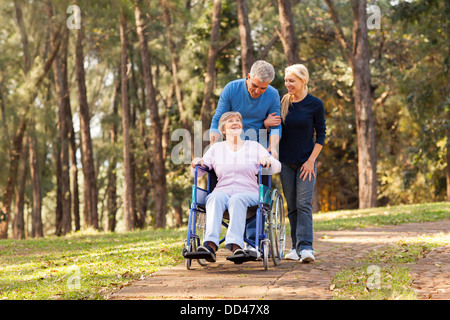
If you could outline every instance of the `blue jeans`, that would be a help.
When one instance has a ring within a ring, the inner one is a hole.
[[[315,179],[312,175],[310,182],[308,177],[303,181],[304,176],[300,179],[301,170],[300,172],[301,165],[295,165],[282,163],[282,168],[280,174],[284,196],[287,202],[288,214],[291,230],[292,246],[299,254],[301,250],[313,250],[313,230],[312,207],[312,202]],[[314,172],[316,175],[316,163],[314,166]]]

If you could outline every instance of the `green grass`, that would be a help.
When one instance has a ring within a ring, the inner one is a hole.
[[[360,265],[356,267],[352,267],[344,269],[336,274],[329,289],[333,290],[333,295],[335,299],[381,300],[416,300],[417,296],[411,286],[412,279],[410,273],[410,266],[430,252],[433,248],[445,246],[450,244],[450,233],[445,234],[441,233],[436,235],[418,237],[414,239],[404,240],[400,241],[393,245],[387,246],[381,249],[372,251],[366,255],[364,259],[357,261]]]
[[[125,233],[104,233],[92,231],[77,232],[63,237],[48,237],[40,239],[12,240],[0,240],[0,299],[89,299],[105,299],[112,293],[136,280],[141,279],[165,267],[183,262],[181,254],[186,234],[186,227],[176,230],[148,230]],[[433,203],[429,204],[410,205],[362,210],[349,210],[314,214],[315,230],[335,230],[403,223],[433,221],[450,217],[450,209],[448,203]],[[398,255],[397,251],[391,251],[368,257],[368,263],[374,263],[389,255]],[[408,244],[408,251],[413,246],[418,253],[423,249],[422,244]],[[405,246],[399,243],[399,250],[405,250]],[[340,292],[336,281],[336,293]]]
[[[450,204],[447,202],[442,202],[438,203],[432,203],[408,205],[404,205],[356,210],[345,210],[314,214],[314,231],[338,230],[353,229],[359,227],[374,227],[384,225],[395,225],[416,222],[430,222],[445,219],[450,219]]]
[[[408,268],[398,266],[380,267],[369,265],[371,266],[355,267],[346,269],[336,274],[330,287],[333,291],[334,298],[346,300],[352,299],[363,300],[414,300],[417,298],[415,292],[410,286],[412,280]]]
[[[40,239],[14,240],[0,240],[0,299],[105,299],[107,295],[136,280],[146,276],[164,267],[177,264],[182,261],[181,252],[186,230],[148,230],[120,234],[89,232],[76,233],[63,237],[52,237]]]

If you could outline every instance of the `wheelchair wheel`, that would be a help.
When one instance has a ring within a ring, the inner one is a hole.
[[[197,250],[197,248],[203,244],[204,238],[206,231],[206,213],[197,213],[196,224],[196,232],[198,236],[197,241],[195,245],[195,250]],[[206,260],[204,259],[197,259],[197,261],[201,266],[205,266],[206,264]]]
[[[269,257],[269,241],[265,240],[266,241],[262,241],[263,260],[263,264],[265,272],[267,269],[268,271]]]
[[[271,209],[269,213],[269,235],[271,255],[273,261],[275,265],[279,265],[281,260],[283,259],[285,247],[285,218],[284,211],[283,198],[279,192],[275,189],[272,196],[272,205]]]

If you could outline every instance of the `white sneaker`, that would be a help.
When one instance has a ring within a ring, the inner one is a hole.
[[[298,260],[300,259],[295,249],[291,249],[289,252],[289,253],[286,254],[284,258],[287,260]]]
[[[302,250],[300,253],[300,262],[307,263],[314,261],[315,261],[314,254],[313,256],[314,251],[312,250]]]

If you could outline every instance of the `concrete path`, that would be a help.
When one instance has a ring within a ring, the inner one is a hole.
[[[192,261],[192,270],[186,270],[184,263],[157,272],[143,280],[135,282],[110,296],[111,300],[172,299],[210,299],[295,300],[327,300],[333,297],[330,284],[334,274],[344,268],[357,265],[356,260],[365,256],[369,251],[378,249],[401,240],[425,235],[450,232],[450,220],[428,223],[414,223],[395,226],[385,226],[378,228],[368,228],[340,231],[324,231],[315,233],[314,245],[316,261],[309,264],[303,264],[296,261],[283,260],[279,266],[275,266],[270,261],[269,270],[264,271],[262,261],[249,262],[239,265],[227,261],[225,257],[231,253],[225,249],[219,249],[216,262],[203,267]],[[413,287],[417,292],[420,299],[450,299],[450,246],[434,249],[416,264],[411,266],[411,273],[414,278]]]

